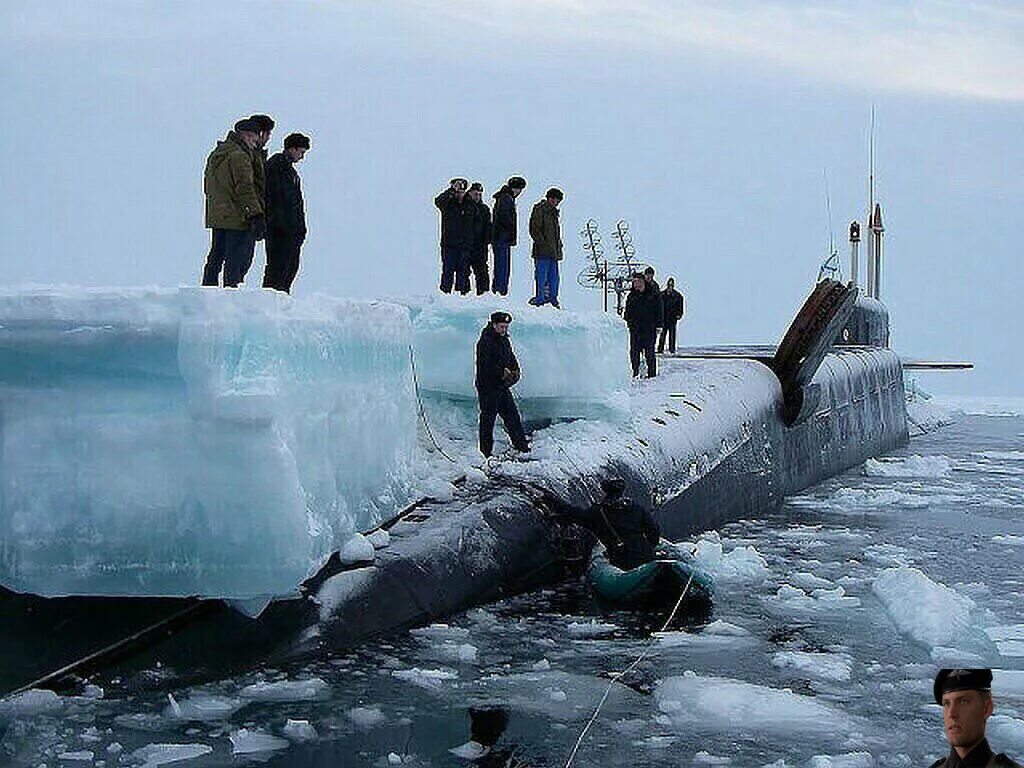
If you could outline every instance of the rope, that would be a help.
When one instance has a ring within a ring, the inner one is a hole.
[[[565,768],[571,768],[575,758],[588,732],[593,725],[616,683],[636,668],[647,656],[657,640],[656,635],[650,641],[639,656],[627,667],[613,675],[596,708],[577,739],[571,751],[565,764]],[[694,573],[691,569],[690,576],[668,618],[659,632],[664,632],[674,619],[693,580]]]
[[[459,463],[446,453],[441,447],[434,436],[426,414],[425,407],[421,396],[413,348],[410,344],[409,346],[409,355],[414,385],[414,389],[418,404],[418,412],[427,434],[434,448],[446,459],[452,463]]]

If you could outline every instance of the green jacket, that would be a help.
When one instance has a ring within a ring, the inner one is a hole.
[[[529,225],[530,234],[533,241],[532,256],[535,259],[545,258],[559,260],[563,259],[563,246],[561,236],[558,209],[550,204],[544,199],[535,204],[532,210]]]
[[[268,156],[268,151],[264,148],[253,148],[252,152],[254,176],[254,182],[258,196],[265,211],[266,207],[266,164]]]
[[[233,130],[224,141],[219,142],[208,158],[204,174],[204,190],[206,197],[206,227],[212,229],[244,230],[248,228],[250,219],[264,213],[263,201],[256,188],[253,153]]]

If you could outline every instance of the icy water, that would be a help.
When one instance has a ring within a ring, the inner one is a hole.
[[[769,518],[736,522],[698,541],[700,557],[717,575],[716,611],[699,623],[678,621],[633,673],[616,686],[573,764],[580,766],[738,765],[923,766],[945,752],[939,709],[931,703],[931,680],[938,665],[996,667],[996,713],[988,726],[991,743],[1021,760],[1024,748],[1024,419],[971,416],[946,429],[912,441],[908,448],[794,497]],[[529,766],[563,766],[577,736],[606,688],[609,673],[627,666],[650,643],[649,625],[662,618],[600,613],[579,583],[503,602],[354,653],[287,670],[265,670],[206,686],[135,697],[110,680],[77,699],[40,696],[0,706],[0,764],[27,765],[239,765],[258,761],[270,766],[455,766],[468,764],[447,750],[468,740],[468,707],[500,704],[510,710],[509,726],[500,744]]]

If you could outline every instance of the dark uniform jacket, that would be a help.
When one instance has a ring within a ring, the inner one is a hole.
[[[254,178],[254,184],[258,195],[263,202],[266,198],[266,166],[268,154],[266,148],[254,147],[252,151]]]
[[[502,377],[505,369],[515,374],[519,374],[520,368],[508,336],[499,334],[494,330],[493,325],[489,323],[482,332],[476,348],[476,387],[482,391],[491,391],[509,387],[513,382],[507,381]]]
[[[544,199],[535,204],[532,210],[529,225],[530,234],[533,241],[532,254],[533,259],[546,259],[563,260],[563,248],[559,218],[559,210]]]
[[[986,738],[973,748],[963,759],[951,748],[949,755],[934,762],[930,768],[1022,768],[1019,764],[1003,754],[997,754],[992,751]]]
[[[678,321],[684,315],[684,300],[682,295],[674,288],[664,290],[661,295],[662,301],[664,320],[666,324]]]
[[[648,285],[643,292],[631,289],[628,295],[623,316],[630,330],[635,333],[642,334],[653,334],[662,321],[662,305],[660,296]]]
[[[471,252],[474,259],[486,261],[488,245],[492,242],[492,218],[490,209],[484,202],[475,203],[476,207],[473,224],[473,235]]]
[[[435,198],[435,204],[441,213],[441,246],[468,249],[472,248],[476,211],[476,203],[466,194],[460,199],[450,187]]]
[[[264,213],[263,198],[257,191],[254,179],[254,161],[252,152],[236,132],[230,131],[224,141],[219,142],[208,158],[204,173],[204,190],[206,198],[206,227],[213,229],[246,230],[251,219]]]
[[[625,497],[606,499],[590,510],[568,507],[566,513],[573,521],[593,532],[605,547],[611,564],[623,570],[629,570],[652,561],[655,557],[655,548],[660,539],[660,530],[653,518],[647,510]]]
[[[300,240],[304,240],[306,235],[306,224],[303,198],[300,179],[291,160],[282,152],[271,157],[266,165],[266,212],[268,231],[273,236]]]
[[[493,219],[493,237],[492,242],[499,243],[503,242],[513,245],[517,245],[517,210],[514,197],[508,185],[504,185],[499,191],[494,194]]]

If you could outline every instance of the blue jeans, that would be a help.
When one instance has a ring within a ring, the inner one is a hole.
[[[496,242],[493,244],[494,264],[494,271],[492,289],[495,294],[507,295],[508,291],[510,274],[511,244],[507,242]]]
[[[539,306],[549,302],[554,303],[558,301],[559,279],[559,261],[552,258],[536,258],[535,263],[535,274],[536,292],[533,303]]]
[[[440,286],[440,290],[445,293],[451,293],[453,285],[457,291],[464,294],[469,292],[470,288],[469,280],[470,266],[470,249],[451,246],[442,246],[442,272]]]
[[[246,274],[252,263],[254,256],[255,240],[250,230],[212,229],[211,248],[204,269],[202,286],[219,286],[222,268],[223,270],[223,287],[235,287],[244,280]]]

